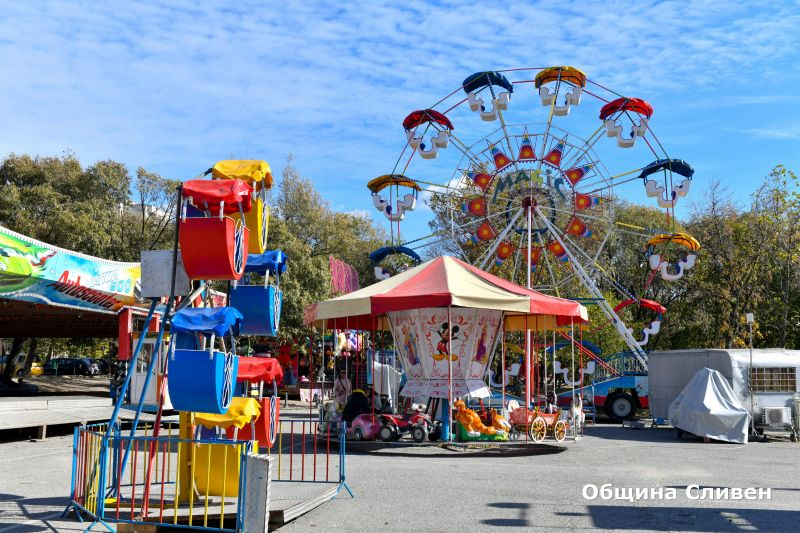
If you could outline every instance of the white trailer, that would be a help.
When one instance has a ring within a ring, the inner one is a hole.
[[[649,353],[648,363],[650,410],[653,418],[657,420],[667,419],[669,406],[699,369],[706,367],[719,371],[730,383],[733,390],[743,406],[750,411],[757,426],[764,428],[788,429],[800,427],[800,390],[798,386],[798,369],[800,365],[800,350],[770,349],[760,349],[752,351],[752,370],[750,349],[695,349],[689,350],[655,351]]]

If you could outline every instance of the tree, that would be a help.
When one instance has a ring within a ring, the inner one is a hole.
[[[800,254],[800,198],[797,175],[783,166],[776,166],[754,194],[750,213],[747,218],[760,254],[760,280],[762,300],[766,305],[759,306],[758,319],[767,328],[762,330],[765,342],[784,348],[791,339],[793,345],[797,345],[795,332],[800,322],[800,308],[798,300],[799,276],[798,261]]]
[[[60,157],[38,157],[10,154],[0,163],[0,225],[46,243],[98,257],[122,261],[138,261],[141,249],[172,247],[176,181],[170,181],[139,167],[134,184],[125,166],[115,161],[100,161],[85,168],[73,154],[69,152]],[[80,352],[85,355],[101,353],[108,342],[91,339],[61,343],[59,351],[70,353]],[[32,340],[24,368],[29,370],[36,350],[36,341]],[[131,185],[139,200],[140,213],[131,208]]]
[[[174,191],[179,182],[167,180],[139,167],[135,184],[123,164],[112,161],[100,161],[84,169],[73,154],[67,153],[61,157],[34,157],[11,154],[0,163],[0,225],[49,244],[112,260],[137,261],[141,250],[172,246]],[[138,197],[141,216],[131,209],[130,190],[132,184]]]
[[[308,333],[303,324],[303,311],[308,305],[332,296],[330,272],[328,258],[333,255],[356,268],[363,286],[375,282],[368,254],[386,242],[385,233],[368,218],[347,213],[334,212],[309,180],[302,177],[294,167],[290,156],[283,171],[275,205],[274,216],[270,219],[269,238],[269,248],[284,250],[289,259],[286,273],[280,281],[284,296],[281,323],[281,337],[292,338]]]

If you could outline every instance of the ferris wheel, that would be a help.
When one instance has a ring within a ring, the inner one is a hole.
[[[391,227],[392,244],[374,255],[376,274],[382,280],[393,272],[380,263],[395,253],[419,262],[421,252],[437,248],[457,253],[480,268],[540,291],[597,304],[630,349],[646,368],[644,347],[659,330],[665,307],[644,297],[653,282],[675,282],[694,266],[699,243],[689,234],[675,232],[674,206],[689,193],[694,170],[687,162],[671,157],[652,130],[653,107],[644,99],[628,97],[589,79],[580,69],[564,66],[478,72],[465,78],[459,87],[429,107],[411,112],[402,123],[406,142],[392,172],[369,181],[374,207],[385,215]],[[650,271],[642,287],[623,287],[608,260],[617,247],[633,243],[646,253]],[[619,221],[616,213],[619,202],[637,200],[638,194],[662,208],[666,215],[647,228]],[[421,196],[435,213],[432,234],[401,239],[401,223],[416,207]],[[628,327],[624,318],[628,309],[637,309],[649,317],[641,328]],[[606,296],[610,290],[617,295],[613,300]]]

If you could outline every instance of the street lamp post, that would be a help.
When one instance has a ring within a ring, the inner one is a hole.
[[[753,313],[746,313],[746,320],[749,327],[749,354],[750,358],[749,367],[749,371],[748,390],[750,398],[751,430],[751,434],[755,435],[755,422],[754,405],[753,382],[753,329],[754,317]]]

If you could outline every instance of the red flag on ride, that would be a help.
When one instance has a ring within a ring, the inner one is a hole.
[[[494,238],[496,235],[495,231],[487,221],[484,221],[481,225],[476,231],[471,238],[471,242],[475,243],[488,240]]]
[[[487,212],[487,208],[486,199],[483,197],[476,197],[469,200],[462,205],[462,212],[473,215],[478,216],[486,216]]]
[[[565,249],[559,242],[555,241],[551,241],[547,246],[548,250],[558,259],[564,262],[568,262],[569,258]]]
[[[547,153],[543,159],[545,162],[555,167],[560,168],[560,166],[566,145],[566,137],[560,141]]]
[[[476,184],[481,190],[486,191],[491,182],[492,178],[490,175],[482,172],[477,172],[467,171],[466,176]]]
[[[602,200],[598,197],[589,195],[588,194],[576,193],[574,200],[574,206],[576,210],[580,210],[589,208],[600,204]]]
[[[531,140],[526,130],[523,135],[518,157],[518,161],[535,161],[536,159],[534,148]]]
[[[490,149],[494,162],[497,172],[505,168],[511,164],[512,160],[501,151],[493,144],[491,144]]]
[[[589,164],[576,167],[570,169],[565,171],[564,173],[568,180],[569,180],[573,187],[584,177],[588,174],[593,167],[595,163],[589,163]]]
[[[495,259],[495,264],[498,266],[502,265],[505,260],[512,255],[516,248],[510,243],[503,240],[498,246]]]
[[[577,217],[573,216],[569,223],[567,227],[567,233],[573,235],[584,237],[591,237],[592,233],[591,231],[585,223]]]

